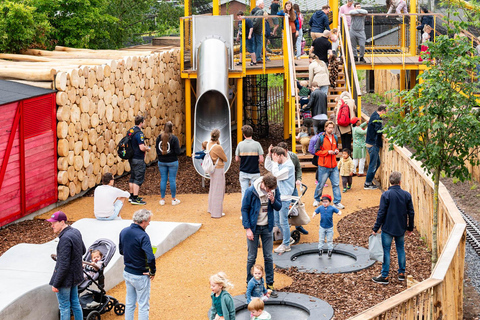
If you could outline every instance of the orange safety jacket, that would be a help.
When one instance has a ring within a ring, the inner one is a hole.
[[[323,145],[321,145],[319,150],[315,151],[317,152],[314,154],[318,156],[318,165],[322,167],[329,168],[333,168],[337,166],[336,154],[328,154],[329,149],[330,150],[334,151],[338,149],[337,141],[334,135],[332,134],[331,136],[332,140],[331,142],[327,134],[325,134],[324,137],[323,141]]]

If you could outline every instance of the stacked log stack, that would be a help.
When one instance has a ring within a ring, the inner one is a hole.
[[[172,121],[181,144],[185,143],[184,89],[180,77],[180,53],[177,48],[159,52],[147,51],[143,53],[122,50],[109,52],[63,48],[58,48],[76,59],[80,56],[84,59],[92,54],[98,59],[104,59],[108,56],[118,59],[104,61],[99,65],[84,65],[73,68],[57,68],[53,83],[58,91],[56,97],[57,106],[58,198],[62,201],[100,183],[102,174],[106,171],[118,176],[131,169],[127,160],[123,160],[117,156],[117,144],[126,134],[127,130],[134,126],[135,115],[143,115],[145,119],[144,135],[148,146],[152,146],[145,159],[148,164],[156,160],[156,152],[154,146],[157,137],[167,121]],[[48,56],[48,51],[35,50],[28,53],[39,52]],[[62,61],[63,65],[75,63]],[[30,78],[22,80],[36,80]]]

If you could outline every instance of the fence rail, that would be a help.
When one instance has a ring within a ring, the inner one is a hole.
[[[463,319],[463,289],[465,246],[465,234],[466,224],[447,189],[441,183],[439,191],[438,229],[437,234],[439,259],[430,277],[409,289],[398,294],[351,318],[349,320],[372,319]],[[406,149],[395,146],[393,150],[389,151],[389,142],[385,138],[383,150],[380,155],[381,162],[389,165],[382,165],[376,174],[383,186],[388,186],[388,177],[392,171],[402,171],[402,188],[406,190],[412,194],[415,211],[415,225],[418,232],[427,240],[427,244],[431,249],[432,241],[433,199],[433,182],[430,177],[421,167],[419,162],[411,159],[412,154]]]

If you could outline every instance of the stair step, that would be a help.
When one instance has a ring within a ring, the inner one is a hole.
[[[317,168],[318,167],[314,165],[310,162],[300,162],[300,165],[302,169],[309,170],[316,170]]]

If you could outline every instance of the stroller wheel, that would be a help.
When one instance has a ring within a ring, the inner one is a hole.
[[[113,300],[109,300],[105,308],[106,313],[107,312],[111,311],[114,306],[114,304]]]
[[[91,311],[88,315],[86,319],[87,320],[100,320],[101,318],[101,316],[99,312],[97,311]]]
[[[114,311],[116,315],[123,315],[125,312],[125,305],[121,303],[119,303],[114,306]]]
[[[295,230],[291,232],[291,236],[295,241],[296,244],[298,244],[301,237],[301,235],[299,231],[297,230]]]

